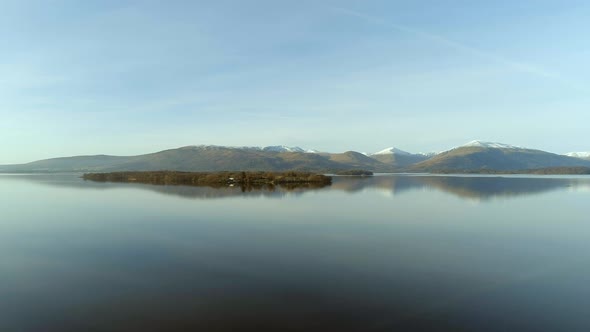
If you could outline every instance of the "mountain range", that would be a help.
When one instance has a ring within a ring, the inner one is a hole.
[[[411,153],[392,147],[371,154],[349,151],[342,153],[330,153],[296,147],[279,146],[257,147],[233,147],[206,145],[189,146],[136,156],[116,156],[100,155],[65,157],[41,160],[24,164],[0,166],[0,172],[95,172],[172,170],[183,171],[232,171],[243,170],[247,171],[260,170],[270,171],[293,170],[302,170],[322,172],[333,172],[343,170],[360,169],[378,172],[455,172],[459,173],[488,172],[513,172],[547,168],[590,167],[590,153],[574,153],[563,155],[500,143],[477,141],[437,153]]]

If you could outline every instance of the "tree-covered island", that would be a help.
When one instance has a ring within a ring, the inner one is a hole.
[[[290,171],[284,172],[193,172],[167,171],[145,171],[143,172],[121,172],[99,173],[87,173],[82,176],[83,180],[88,180],[102,182],[119,182],[144,183],[162,185],[187,185],[219,187],[228,186],[244,186],[249,187],[283,185],[281,186],[304,185],[311,185],[315,187],[330,185],[333,178],[329,176],[307,172]]]

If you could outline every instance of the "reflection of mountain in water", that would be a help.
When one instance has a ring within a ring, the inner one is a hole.
[[[198,186],[174,185],[158,185],[135,183],[126,183],[106,182],[86,181],[80,178],[81,174],[77,175],[67,174],[18,174],[1,176],[0,180],[14,180],[27,181],[39,184],[63,187],[83,189],[108,190],[113,189],[128,189],[132,188],[137,189],[154,191],[162,194],[171,195],[189,198],[204,199],[211,199],[231,197],[256,197],[279,198],[289,195],[300,195],[306,192],[318,190],[324,187],[323,185],[311,184],[294,184],[271,186],[248,187],[232,186],[220,187]]]
[[[411,175],[386,175],[367,178],[357,178],[353,179],[335,178],[331,188],[353,192],[374,188],[388,191],[395,195],[414,189],[434,189],[446,192],[462,198],[479,199],[488,199],[496,197],[510,197],[528,195],[569,188],[579,189],[586,188],[590,190],[590,177],[555,177],[533,176],[520,177],[510,176],[505,177],[487,176],[457,176]]]
[[[399,195],[411,190],[439,190],[462,198],[484,200],[499,197],[514,197],[567,189],[585,189],[590,190],[590,177],[557,177],[535,176],[518,177],[512,176],[501,177],[491,176],[457,176],[413,175],[380,175],[372,177],[335,177],[331,186],[321,188],[305,186],[285,187],[280,186],[257,188],[225,187],[221,188],[182,186],[153,185],[129,183],[102,183],[82,180],[78,176],[68,175],[27,175],[1,176],[0,180],[24,180],[46,185],[85,189],[105,190],[123,188],[131,188],[154,191],[162,194],[201,199],[212,199],[230,197],[256,197],[279,198],[289,195],[300,195],[312,191],[325,191],[329,190],[344,191],[353,194],[368,190],[380,190],[388,192],[394,195]]]
[[[526,195],[537,194],[545,192],[570,188],[590,188],[590,178],[550,178],[534,177],[530,178],[526,177],[522,178],[506,177],[425,177],[423,180],[430,186],[458,196],[466,198],[487,199],[498,197],[510,197]]]
[[[414,176],[396,175],[381,175],[383,176],[363,177],[334,177],[331,188],[334,189],[341,190],[352,193],[359,192],[366,190],[377,189],[390,192],[394,195],[404,193],[402,192],[427,186],[426,184],[416,180]]]

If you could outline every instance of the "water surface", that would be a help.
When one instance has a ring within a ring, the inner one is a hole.
[[[447,176],[382,175],[369,178],[336,177],[331,187],[307,190],[244,191],[240,189],[86,182],[73,175],[0,175],[0,331],[429,331],[590,331],[590,259],[589,177]]]

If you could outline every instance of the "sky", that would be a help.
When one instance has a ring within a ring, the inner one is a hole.
[[[441,151],[476,139],[541,149],[553,152],[590,151],[590,24],[590,1],[482,1],[312,0],[118,1],[0,0],[0,164],[19,163],[59,156],[102,154],[134,155],[183,146],[206,144],[237,146],[288,145],[333,152],[354,151],[373,152],[392,146],[411,152]]]

